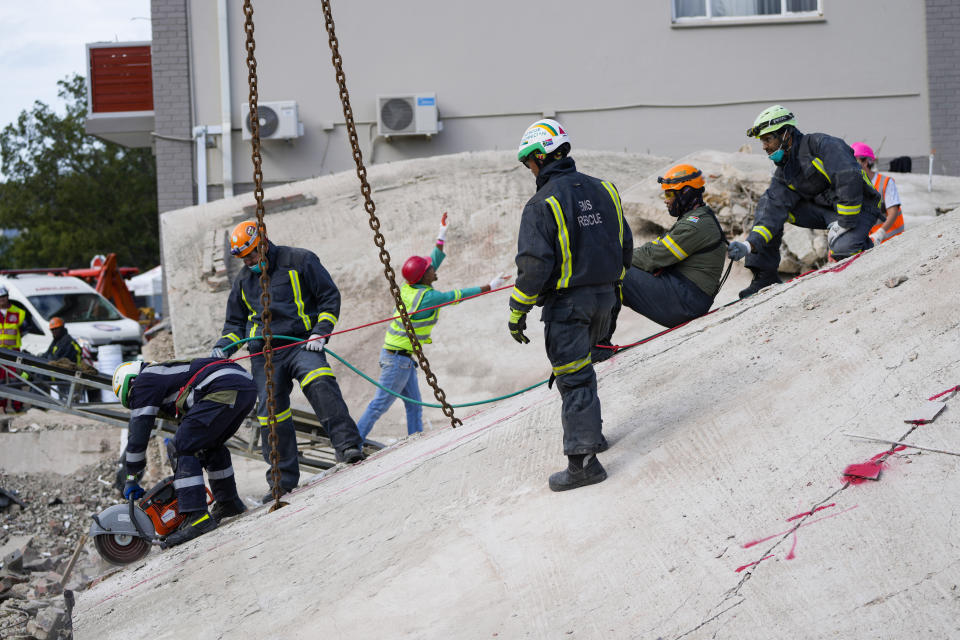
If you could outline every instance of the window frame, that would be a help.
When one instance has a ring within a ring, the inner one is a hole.
[[[825,22],[824,11],[824,0],[817,0],[817,8],[811,11],[793,12],[787,10],[788,0],[780,0],[781,6],[781,13],[775,14],[732,16],[712,16],[711,0],[705,0],[705,15],[697,16],[677,17],[677,0],[670,0],[671,8],[671,27],[733,26],[738,25],[790,23],[807,22]]]

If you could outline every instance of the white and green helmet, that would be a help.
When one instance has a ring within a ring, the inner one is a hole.
[[[570,138],[558,121],[550,119],[541,119],[529,126],[522,136],[518,151],[518,159],[524,163],[530,154],[537,153],[545,156],[557,150],[561,145],[570,143]]]
[[[129,396],[131,389],[132,382],[139,374],[144,365],[143,361],[130,361],[122,363],[118,366],[113,375],[112,386],[113,392],[120,400],[123,407],[129,408]]]
[[[781,105],[773,105],[762,111],[756,118],[753,126],[747,130],[747,136],[758,138],[768,133],[774,132],[788,125],[797,126],[797,121],[794,115],[786,108]]]

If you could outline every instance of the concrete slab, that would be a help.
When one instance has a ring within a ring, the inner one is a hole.
[[[38,432],[0,433],[0,469],[5,473],[54,473],[69,475],[84,466],[98,462],[106,453],[114,451],[119,452],[119,444],[122,430],[117,428],[104,428],[73,431],[65,430],[55,430]]]
[[[561,494],[548,491],[545,478],[562,466],[558,394],[543,387],[465,416],[464,424],[407,440],[359,465],[324,477],[290,496],[290,506],[271,514],[263,507],[185,546],[151,556],[81,594],[73,616],[76,639],[141,636],[266,638],[523,637],[722,639],[815,638],[944,638],[960,636],[960,531],[956,526],[960,459],[848,439],[843,432],[948,445],[960,438],[959,399],[950,397],[935,422],[917,427],[901,421],[920,401],[957,384],[960,350],[956,296],[932,293],[955,290],[960,280],[960,226],[954,213],[932,220],[921,235],[909,232],[847,264],[774,287],[597,365],[609,452],[600,455],[611,477],[602,484]],[[855,484],[841,478],[847,465],[873,459],[884,465],[878,481]],[[509,357],[543,366],[542,339],[509,347]],[[900,287],[886,288],[882,282],[898,273],[909,277]]]

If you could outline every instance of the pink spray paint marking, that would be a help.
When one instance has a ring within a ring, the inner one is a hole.
[[[792,532],[794,536],[793,544],[786,557],[787,561],[796,558],[795,552],[797,544],[797,531],[801,528],[841,515],[857,508],[858,504],[847,509],[818,518],[806,521],[790,529],[785,530],[760,539],[745,543],[742,548],[746,549]],[[835,502],[815,509],[808,513],[812,514],[817,511],[835,506]],[[798,514],[792,517],[788,521],[792,520],[807,514]],[[738,572],[745,568],[752,565],[745,565],[737,570]]]
[[[748,568],[757,565],[764,560],[769,559],[767,558],[773,557],[774,554],[770,554],[758,560],[741,566],[736,569],[734,572],[739,573]]]
[[[811,515],[819,511],[836,506],[836,503],[830,503],[830,504],[817,507],[810,511],[800,513],[790,517],[784,521],[789,522],[798,519],[802,517]]]
[[[893,453],[905,450],[907,448],[901,445],[895,448],[891,451],[885,451],[875,455],[866,462],[851,464],[844,471],[842,475],[842,480],[853,485],[863,484],[868,480],[878,481],[880,473],[887,466],[887,458]]]

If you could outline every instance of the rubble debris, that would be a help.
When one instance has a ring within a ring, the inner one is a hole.
[[[121,501],[116,490],[97,481],[97,477],[112,476],[115,469],[114,455],[108,452],[101,461],[68,476],[50,473],[20,474],[0,473],[0,483],[7,488],[3,494],[14,494],[18,499],[0,512],[0,637],[50,639],[71,638],[69,607],[64,595],[88,588],[95,579],[112,570],[99,556],[86,537],[91,515]]]
[[[899,275],[889,279],[885,281],[885,286],[889,288],[894,288],[907,281],[908,277],[904,275]]]

